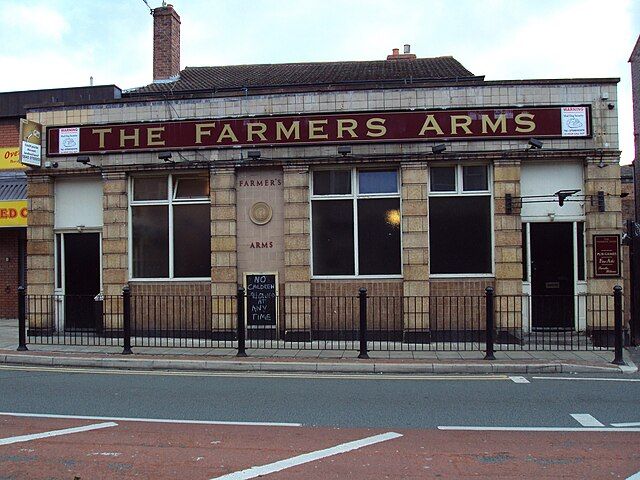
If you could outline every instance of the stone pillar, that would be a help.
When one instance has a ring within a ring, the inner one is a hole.
[[[236,203],[236,174],[234,168],[212,168],[210,175],[211,219],[211,274],[212,282],[211,286],[212,300],[212,328],[215,335],[229,338],[235,332],[237,311],[235,302],[233,298],[237,293],[238,283],[237,260],[237,240],[236,236],[237,226]]]
[[[284,166],[283,171],[284,197],[284,235],[285,255],[284,278],[284,306],[285,338],[293,340],[309,340],[311,331],[311,297],[310,209],[309,198],[309,168],[305,166]]]
[[[128,198],[127,177],[125,173],[103,173],[103,220],[102,243],[102,291],[104,295],[103,308],[103,323],[106,331],[121,330],[123,325],[122,306],[121,296],[123,288],[128,280]]]
[[[620,196],[621,190],[619,158],[612,159],[606,158],[606,168],[598,168],[602,158],[598,157],[588,158],[585,167],[585,210],[586,216],[585,229],[587,272],[587,289],[590,296],[587,300],[587,331],[594,334],[594,341],[598,342],[597,337],[613,327],[614,323],[613,308],[613,299],[608,297],[613,293],[613,287],[618,284],[622,285],[622,278],[595,278],[594,273],[593,248],[593,234],[622,234],[622,204]],[[605,211],[600,213],[598,205],[598,191],[604,191]]]
[[[419,342],[428,340],[429,332],[429,263],[428,240],[428,173],[427,164],[423,162],[417,163],[406,162],[401,165],[402,228],[403,268],[403,316],[404,342]]]
[[[52,177],[44,175],[27,175],[27,184],[28,214],[27,241],[27,293],[29,297],[28,312],[33,312],[28,315],[28,327],[30,331],[47,333],[53,330],[57,321],[56,314],[57,304],[52,296],[54,292],[54,185]]]
[[[494,179],[494,243],[495,285],[495,322],[497,330],[517,334],[522,326],[523,307],[522,302],[522,226],[519,204],[514,201],[512,213],[507,215],[505,204],[505,198],[508,193],[515,199],[520,197],[520,179],[521,175],[520,160],[502,160],[494,161],[493,175]]]

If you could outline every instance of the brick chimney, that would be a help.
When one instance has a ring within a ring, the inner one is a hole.
[[[404,60],[415,59],[416,55],[410,53],[410,45],[405,43],[404,48],[404,53],[402,54],[399,53],[399,48],[392,48],[392,54],[387,56],[387,60]]]
[[[180,17],[170,4],[165,5],[163,1],[163,6],[153,9],[154,26],[153,39],[153,78],[154,82],[176,79],[180,71]]]

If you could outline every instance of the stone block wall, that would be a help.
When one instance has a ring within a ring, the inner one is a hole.
[[[311,329],[311,268],[310,208],[309,197],[309,182],[310,176],[308,167],[284,166],[283,171],[284,203],[284,243],[285,249],[284,282],[285,306],[285,324],[293,326],[290,330],[307,331]]]

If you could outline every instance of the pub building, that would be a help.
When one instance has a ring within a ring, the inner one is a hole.
[[[547,328],[586,331],[591,311],[580,295],[611,293],[624,271],[619,250],[622,225],[617,116],[617,78],[518,80],[491,81],[472,73],[452,57],[417,58],[406,44],[403,54],[396,48],[385,60],[180,68],[180,18],[171,5],[154,9],[154,82],[108,101],[70,103],[29,109],[28,118],[43,125],[43,164],[28,171],[28,294],[119,295],[126,284],[134,295],[166,295],[233,296],[241,284],[271,301],[278,295],[278,307],[247,318],[248,325],[270,328],[281,338],[313,339],[335,328],[322,308],[313,308],[318,297],[357,296],[359,288],[367,287],[368,295],[402,299],[420,297],[481,296],[490,285],[498,295],[534,296],[534,301],[520,303],[507,320],[525,331]],[[404,341],[427,341],[446,327],[434,313],[401,302],[371,314],[372,320]],[[52,314],[29,318],[31,332],[78,328],[121,327],[122,316],[103,309],[97,319],[83,313],[83,305],[70,304]],[[159,312],[166,327],[186,311],[215,335],[234,331],[232,315],[214,302],[209,308]],[[560,309],[535,303],[538,295],[566,295]],[[461,318],[457,328],[483,329]],[[142,307],[132,315],[144,324]]]

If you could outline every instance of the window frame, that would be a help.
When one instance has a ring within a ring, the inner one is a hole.
[[[211,196],[192,199],[176,199],[175,194],[177,190],[177,183],[174,188],[173,179],[182,177],[191,178],[200,176],[205,177],[205,175],[200,175],[196,172],[187,172],[183,173],[172,173],[137,175],[130,175],[128,178],[128,273],[129,281],[154,282],[211,281],[211,275],[204,277],[174,277],[175,268],[174,263],[174,219],[173,209],[174,205],[182,205],[211,204]],[[168,260],[169,264],[168,277],[135,277],[133,270],[133,234],[132,211],[135,206],[162,206],[167,205],[168,211]],[[161,178],[166,177],[167,185],[167,198],[159,200],[134,200],[134,183],[136,178],[144,178],[152,177]]]
[[[495,277],[495,221],[494,214],[495,206],[493,184],[493,169],[491,165],[487,163],[478,162],[468,163],[446,163],[429,166],[428,189],[428,197],[469,197],[490,196],[489,206],[490,226],[490,259],[491,271],[484,273],[431,273],[432,264],[431,257],[432,253],[431,244],[431,228],[428,229],[429,259],[429,278],[439,279],[456,278],[490,278]],[[473,190],[465,191],[463,188],[463,166],[485,166],[487,169],[487,190]],[[455,179],[456,181],[455,190],[449,191],[431,191],[431,170],[440,167],[455,167]]]
[[[364,168],[353,166],[336,165],[316,168],[310,170],[309,193],[310,251],[310,259],[311,279],[326,279],[330,280],[337,279],[403,279],[403,257],[402,200],[401,189],[402,185],[401,176],[401,169],[395,165],[384,166],[380,165]],[[401,221],[399,226],[400,230],[400,274],[377,274],[359,275],[358,218],[358,200],[375,199],[383,198],[398,199]],[[314,273],[313,236],[313,201],[351,200],[353,211],[353,227],[352,231],[354,263],[354,274],[340,275],[322,275]],[[351,194],[336,194],[318,195],[314,194],[314,172],[329,170],[348,170],[351,174]],[[396,171],[397,192],[359,194],[359,180],[358,171]]]

